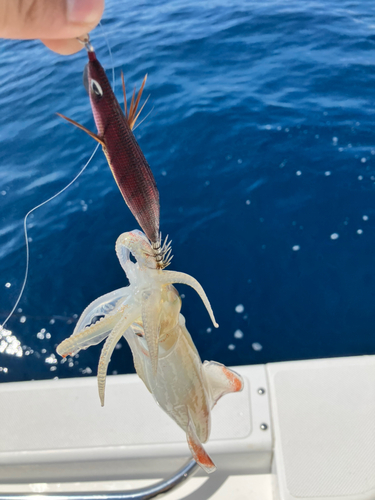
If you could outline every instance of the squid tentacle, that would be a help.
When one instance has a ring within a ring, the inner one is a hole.
[[[161,284],[185,284],[193,288],[197,292],[204,304],[209,314],[213,324],[215,328],[218,328],[219,326],[215,319],[215,317],[211,305],[203,288],[197,280],[191,276],[185,273],[174,271],[167,271],[149,270],[150,275],[152,272],[155,276],[155,280]]]

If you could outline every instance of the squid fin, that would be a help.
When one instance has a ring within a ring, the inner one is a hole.
[[[204,361],[203,365],[203,369],[209,384],[209,387],[212,398],[212,408],[220,398],[226,394],[233,392],[238,392],[242,391],[244,383],[242,377],[237,373],[220,363],[213,361]]]
[[[57,115],[79,128],[85,132],[91,137],[94,139],[104,147],[105,147],[105,144],[102,138],[101,138],[96,134],[77,122],[59,113],[56,113]]]
[[[194,459],[203,470],[208,473],[213,473],[217,468],[208,454],[205,450],[202,444],[197,436],[194,423],[190,415],[190,413],[188,410],[189,417],[189,421],[187,431],[187,440],[189,447]]]

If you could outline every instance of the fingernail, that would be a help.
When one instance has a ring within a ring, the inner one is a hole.
[[[101,17],[103,9],[103,0],[67,0],[67,19],[69,23],[80,24],[91,24],[98,23]]]

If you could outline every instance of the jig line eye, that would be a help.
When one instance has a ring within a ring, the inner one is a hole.
[[[101,87],[98,82],[92,79],[91,82],[91,88],[96,95],[96,96],[101,97],[103,96],[103,91]]]

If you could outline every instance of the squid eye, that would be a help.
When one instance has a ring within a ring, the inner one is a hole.
[[[92,79],[91,82],[91,87],[92,91],[97,95],[95,96],[102,97],[103,95],[103,91],[101,87],[98,82]]]

